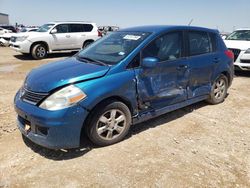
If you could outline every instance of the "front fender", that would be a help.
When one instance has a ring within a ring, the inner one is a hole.
[[[80,105],[87,109],[88,110],[92,110],[97,104],[106,99],[112,97],[117,97],[121,98],[130,103],[132,109],[132,113],[134,116],[137,112],[137,100],[136,95],[137,97],[136,88],[136,80],[134,74],[134,70],[127,70],[121,72],[109,75],[107,75],[103,77],[92,80],[91,80],[76,84],[76,85],[84,91],[87,96],[84,100],[80,102]]]

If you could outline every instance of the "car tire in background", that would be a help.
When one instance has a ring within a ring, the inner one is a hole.
[[[228,80],[226,76],[222,74],[215,80],[215,81],[212,86],[212,88],[209,99],[207,101],[208,103],[213,104],[218,104],[222,102],[223,102],[227,95],[228,85]]]
[[[96,107],[94,109],[91,113],[86,121],[85,128],[85,130],[90,140],[95,144],[99,146],[105,146],[113,144],[118,142],[122,140],[127,134],[129,130],[131,123],[131,114],[129,109],[124,103],[117,101],[112,100],[108,100],[100,104]]]
[[[45,45],[43,44],[36,44],[32,47],[31,54],[33,58],[39,60],[37,59],[42,59],[46,57],[47,55],[47,49]]]
[[[95,41],[88,41],[84,42],[84,43],[82,47],[82,49],[85,49],[86,48],[94,42]]]

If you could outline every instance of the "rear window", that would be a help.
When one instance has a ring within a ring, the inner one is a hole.
[[[189,45],[189,55],[191,56],[204,54],[209,53],[212,51],[212,47],[209,36],[206,32],[193,32],[193,31],[188,33]]]
[[[84,24],[84,32],[91,32],[93,28],[93,25],[89,24]]]

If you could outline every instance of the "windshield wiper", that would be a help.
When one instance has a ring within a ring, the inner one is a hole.
[[[88,62],[86,63],[91,63],[98,64],[103,66],[107,66],[109,65],[101,61],[97,60],[87,57],[78,56],[76,57],[81,60],[85,60]]]

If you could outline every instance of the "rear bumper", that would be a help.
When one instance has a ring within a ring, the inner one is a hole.
[[[52,149],[64,149],[75,148],[80,146],[80,139],[82,126],[84,121],[88,114],[88,113],[85,109],[78,105],[65,109],[57,111],[48,111],[22,101],[17,95],[15,98],[15,109],[18,115],[17,121],[17,125],[19,129],[22,134],[33,142],[44,147]],[[25,129],[25,125],[29,125],[31,128],[27,132]]]

